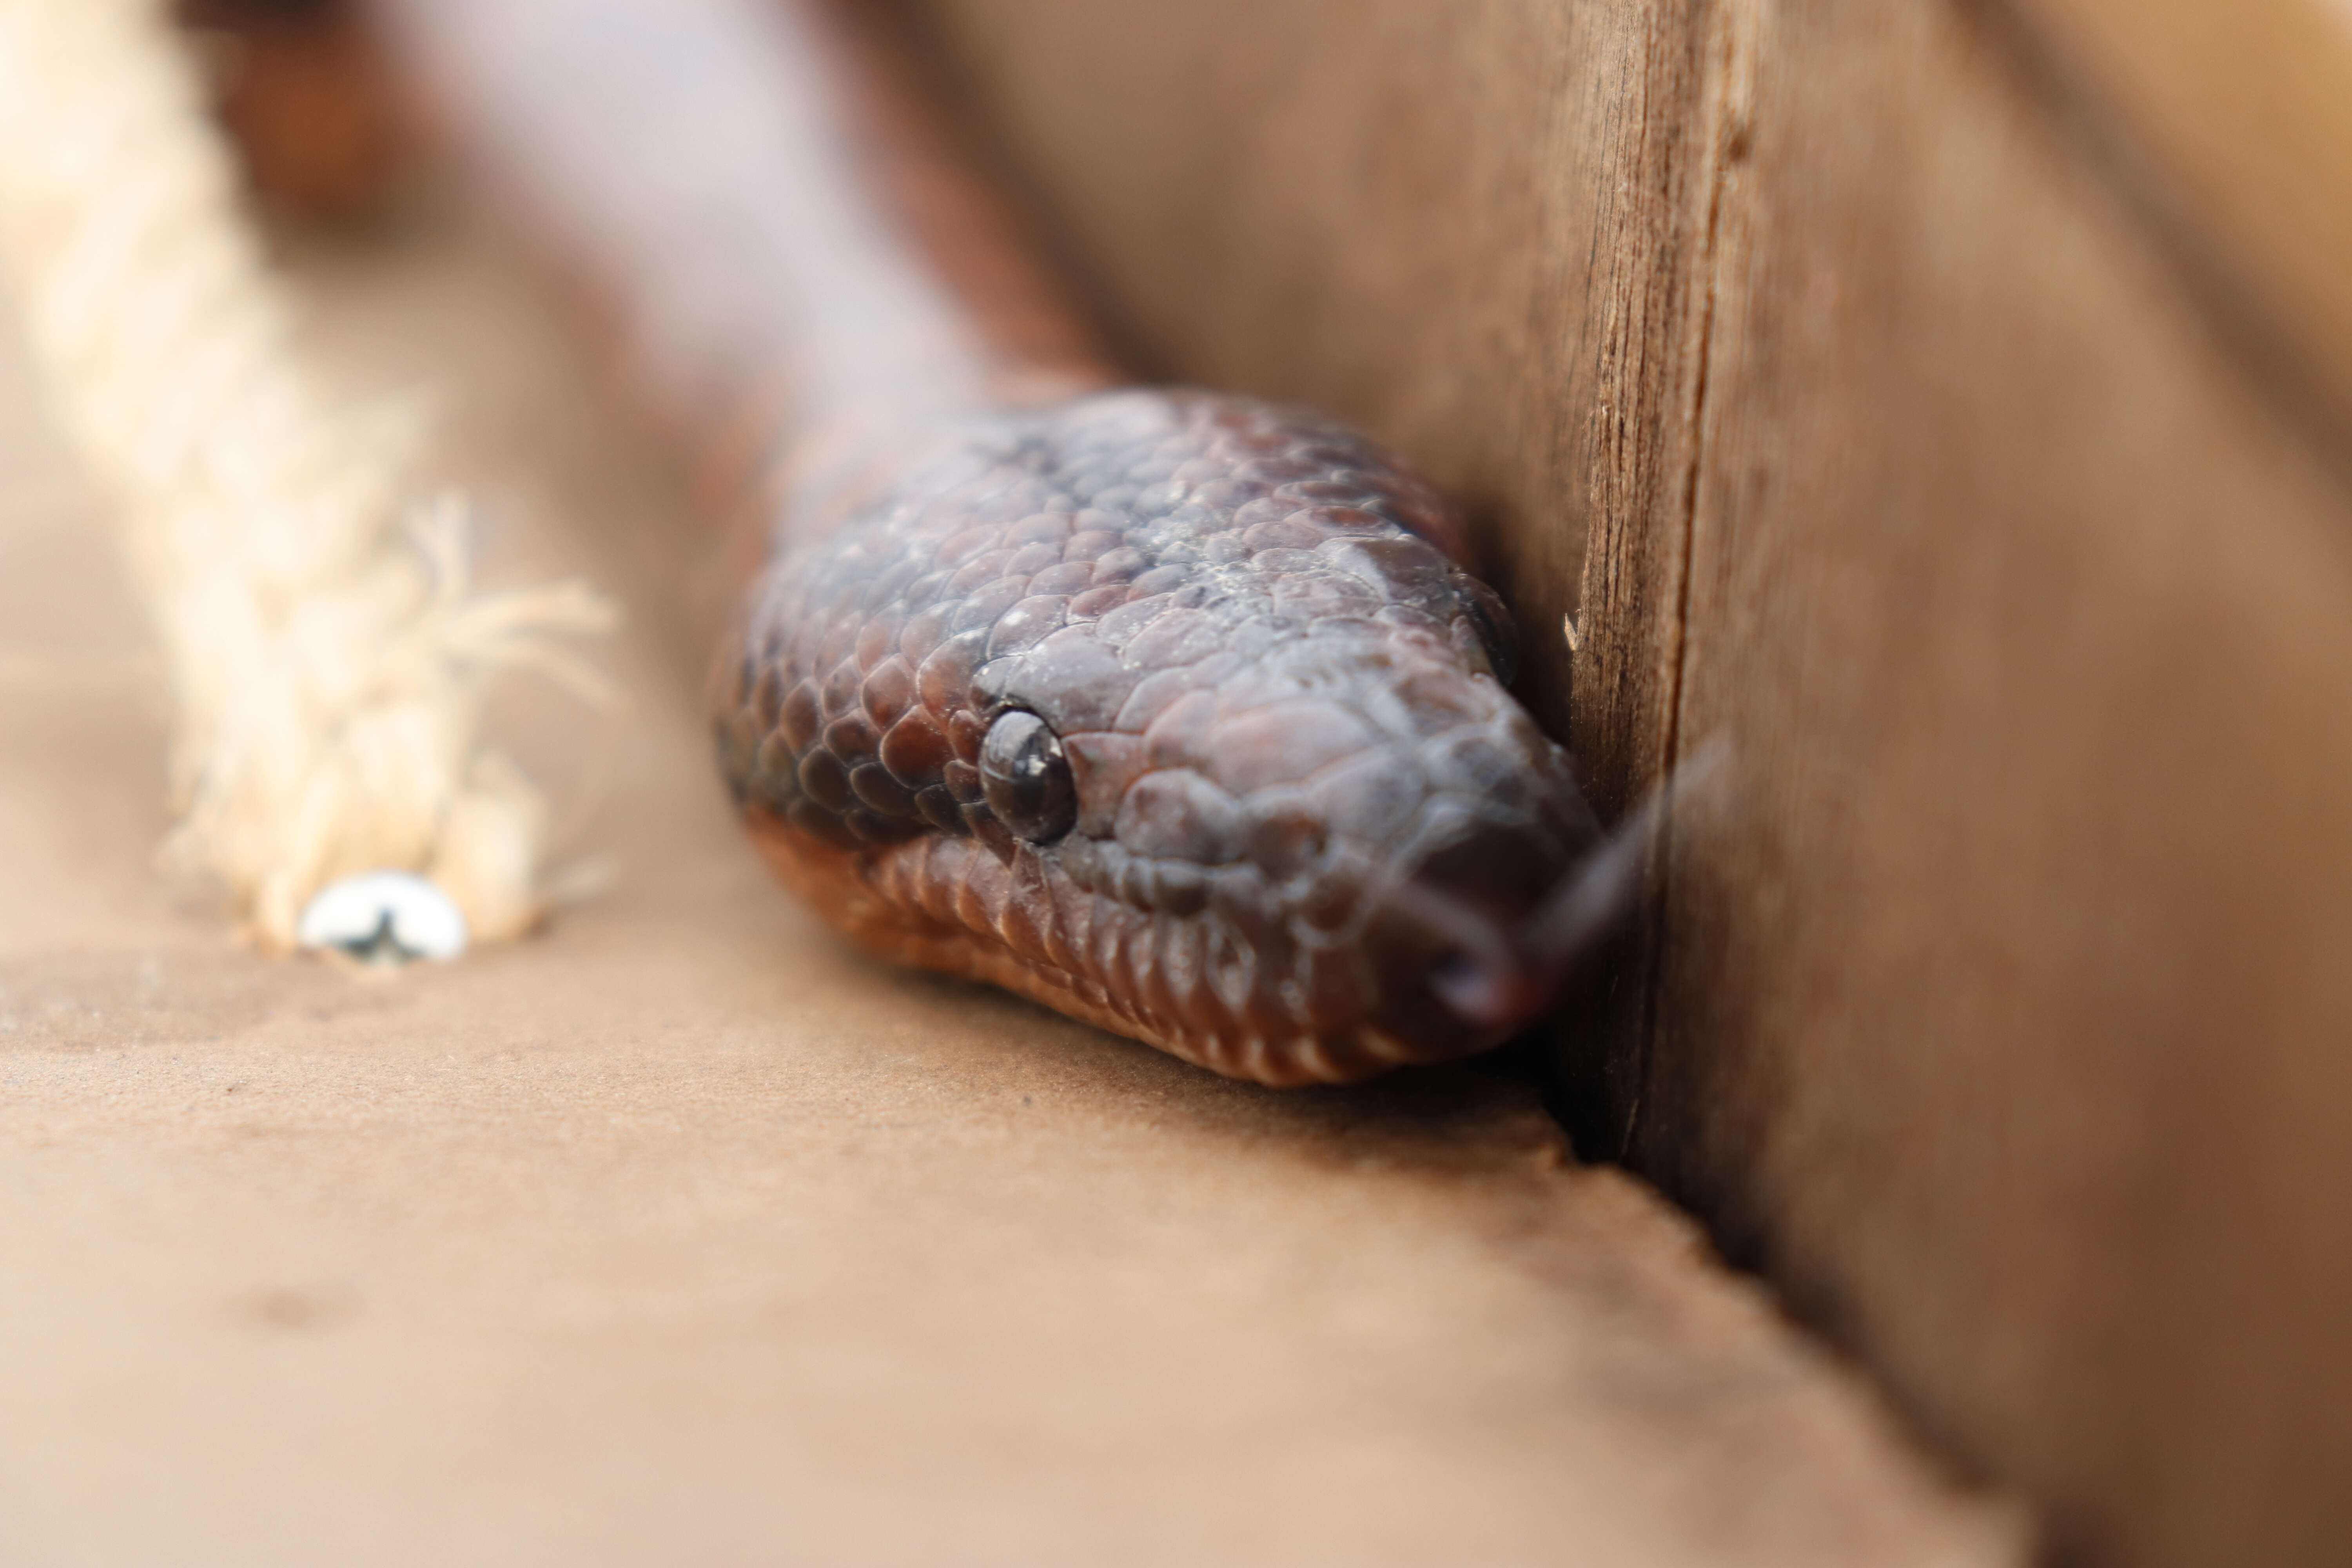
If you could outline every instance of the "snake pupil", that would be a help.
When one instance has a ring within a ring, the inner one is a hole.
[[[1077,807],[1071,769],[1059,737],[1043,719],[1026,710],[1009,710],[996,718],[983,740],[979,765],[983,794],[991,811],[1016,837],[1034,844],[1049,843],[1063,837],[1074,825]]]

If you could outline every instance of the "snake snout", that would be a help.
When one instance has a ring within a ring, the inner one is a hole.
[[[1528,1025],[1547,1008],[1557,990],[1550,966],[1528,937],[1564,868],[1565,854],[1553,837],[1516,825],[1466,819],[1444,826],[1433,848],[1410,858],[1404,870],[1376,895],[1367,931],[1381,988],[1381,1028],[1433,1058],[1482,1048]]]
[[[1524,1029],[1554,1005],[1572,980],[1596,957],[1632,906],[1639,879],[1643,838],[1633,830],[1571,844],[1531,824],[1473,821],[1452,824],[1434,850],[1421,857],[1381,894],[1370,925],[1383,989],[1385,1030],[1449,1055],[1481,1047]]]
[[[1543,978],[1518,950],[1508,929],[1471,910],[1454,910],[1448,922],[1448,936],[1423,966],[1419,983],[1437,1002],[1480,1033],[1507,1034],[1534,1018],[1549,998]]]

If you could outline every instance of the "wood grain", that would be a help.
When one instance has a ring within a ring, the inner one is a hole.
[[[1108,313],[1159,370],[1323,403],[1376,428],[1483,509],[1500,577],[1536,640],[1535,703],[1568,727],[1612,805],[1710,736],[1731,742],[1729,767],[1675,810],[1655,940],[1622,977],[1594,1122],[1876,1366],[1956,1453],[2033,1489],[2072,1560],[2171,1565],[2334,1562],[2352,1516],[2352,506],[2318,375],[2282,374],[2260,321],[2323,366],[2331,329],[2216,178],[2326,231],[2325,186],[2251,172],[2293,162],[2259,120],[2203,124],[2198,162],[2166,153],[2056,33],[2020,35],[2014,14],[1948,0],[1612,0],[1437,8],[1322,0],[1182,6],[933,0],[945,49]],[[2135,48],[2186,11],[2080,5]],[[1572,668],[1549,631],[1575,605],[1591,636]],[[2280,72],[2352,102],[2352,80],[2303,59]],[[2263,55],[2240,39],[2228,51],[2259,89]]]
[[[1732,737],[1734,772],[1677,820],[1663,983],[1634,1154],[1885,1368],[1937,1429],[2046,1497],[2064,1539],[2098,1562],[2328,1562],[2351,1526],[2352,1268],[2323,1238],[2352,1233],[2352,510],[2323,457],[2117,200],[2074,160],[1992,36],[1936,6],[1756,6],[1754,144],[1729,183],[1719,237],[1680,731]]]

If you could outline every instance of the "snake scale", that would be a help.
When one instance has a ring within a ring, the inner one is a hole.
[[[394,0],[380,9],[452,136],[609,309],[641,373],[772,542],[718,682],[718,750],[750,832],[782,879],[857,942],[893,960],[985,980],[1220,1072],[1272,1085],[1345,1080],[1481,1050],[1533,1021],[1603,936],[1634,879],[1626,838],[1605,836],[1580,795],[1568,760],[1508,694],[1513,632],[1500,600],[1457,563],[1459,526],[1441,496],[1369,440],[1323,417],[1242,397],[1130,385],[1102,352],[862,8],[747,0]]]

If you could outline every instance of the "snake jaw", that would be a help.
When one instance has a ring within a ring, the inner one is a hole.
[[[986,980],[1225,1073],[1273,1083],[1337,1081],[1484,1048],[1544,1005],[1556,967],[1531,945],[1549,898],[1600,837],[1565,762],[1494,679],[1509,659],[1508,623],[1495,597],[1423,537],[1452,526],[1435,497],[1360,439],[1322,421],[1204,394],[1126,392],[962,426],[826,539],[788,553],[774,568],[723,690],[720,743],[730,779],[771,862],[835,924],[887,957]],[[1067,772],[1069,810],[1041,811],[982,754],[988,735]]]

